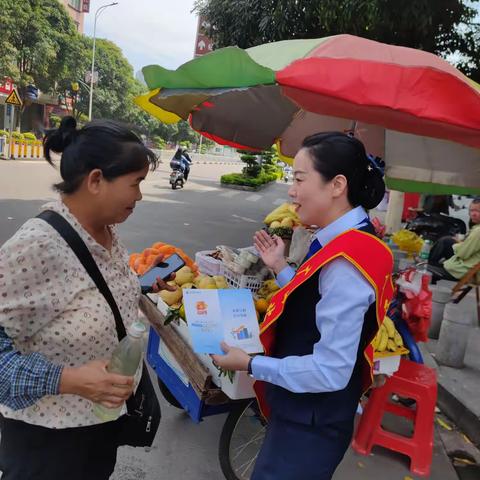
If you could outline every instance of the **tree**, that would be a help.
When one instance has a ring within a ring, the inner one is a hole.
[[[19,92],[25,101],[26,86],[32,84],[48,94],[57,92],[58,82],[69,76],[80,50],[80,37],[76,31],[75,26],[62,5],[56,0],[25,0],[21,2],[14,0],[0,0],[0,76],[8,76],[14,79],[19,88]]]
[[[235,45],[245,48],[269,42],[290,39],[316,38],[343,33],[347,33],[387,43],[421,49],[444,56],[450,56],[464,73],[479,79],[480,75],[480,50],[478,46],[480,28],[475,19],[477,12],[471,5],[479,1],[444,0],[332,0],[196,0],[194,10],[209,20],[211,26],[207,32],[214,40],[216,47]]]

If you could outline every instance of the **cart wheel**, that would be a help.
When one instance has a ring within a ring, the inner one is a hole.
[[[257,457],[265,435],[266,423],[260,415],[256,400],[249,399],[238,403],[234,405],[226,420],[221,433],[219,447],[219,459],[222,471],[227,480],[246,480],[250,479],[255,463]]]
[[[168,388],[161,379],[157,377],[158,385],[161,392],[168,403],[173,406],[180,409],[184,409],[181,405],[173,395]]]

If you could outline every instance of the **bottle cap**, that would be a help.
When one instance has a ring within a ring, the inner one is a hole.
[[[128,334],[133,337],[136,338],[141,338],[144,334],[146,332],[146,328],[144,324],[140,322],[135,322],[130,325],[130,326],[128,330]]]

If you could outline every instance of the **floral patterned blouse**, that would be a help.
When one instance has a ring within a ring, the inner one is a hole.
[[[92,402],[75,395],[59,395],[57,391],[63,366],[75,367],[96,359],[108,359],[118,342],[113,314],[108,304],[63,238],[45,221],[35,218],[27,221],[0,249],[0,413],[5,417],[50,428],[66,428],[92,425],[102,423],[92,412]],[[111,252],[98,244],[80,224],[61,201],[44,205],[43,210],[53,210],[61,214],[77,231],[89,249],[112,292],[122,315],[126,328],[137,319],[140,288],[136,275],[129,268],[127,250],[119,241],[115,228],[111,228],[113,242]]]

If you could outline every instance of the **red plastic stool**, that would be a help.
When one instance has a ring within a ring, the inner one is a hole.
[[[399,370],[392,376],[388,378],[383,387],[373,389],[362,415],[352,443],[353,449],[360,454],[369,455],[373,446],[378,445],[403,454],[410,457],[410,469],[412,473],[421,476],[429,476],[432,458],[433,444],[434,417],[437,394],[437,382],[435,370],[402,358]],[[411,438],[384,430],[381,425],[382,419],[385,412],[389,412],[409,419],[414,422],[414,432]],[[409,408],[390,402],[392,394],[416,400],[416,408]]]

